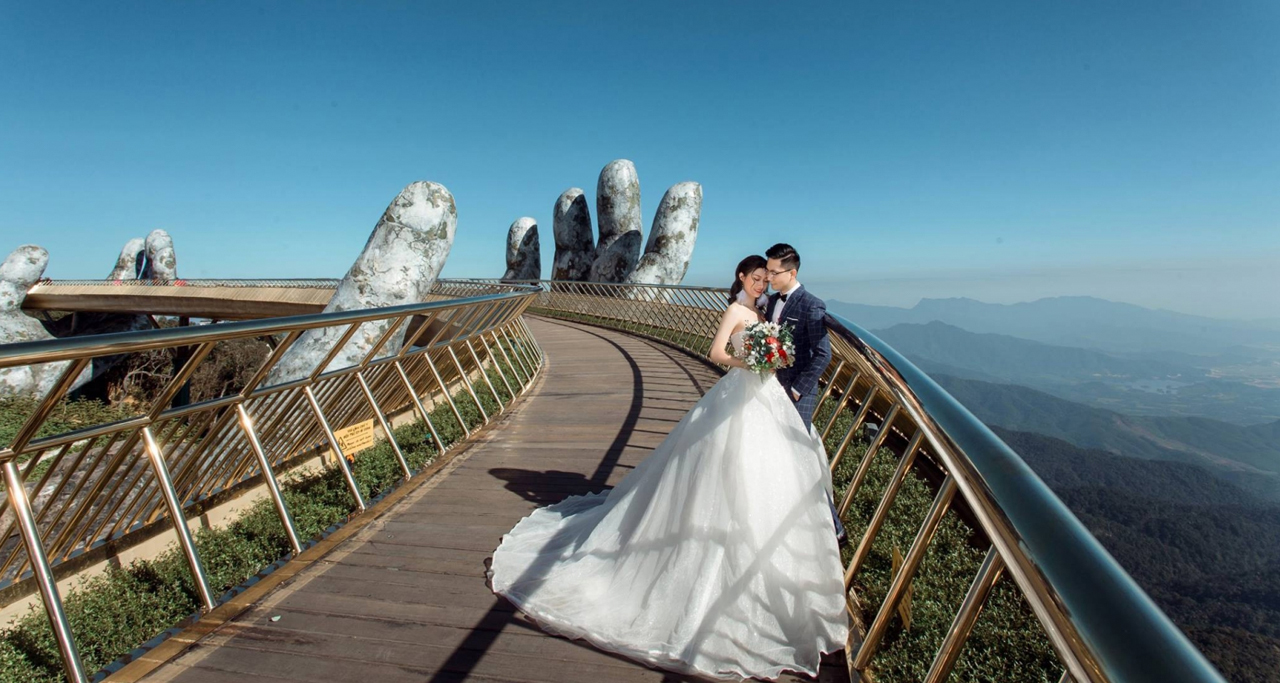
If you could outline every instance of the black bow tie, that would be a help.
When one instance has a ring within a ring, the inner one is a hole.
[[[783,293],[779,293],[779,297],[780,301],[784,302],[788,299],[788,294]]]

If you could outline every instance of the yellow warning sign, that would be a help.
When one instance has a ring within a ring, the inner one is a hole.
[[[361,451],[369,448],[375,445],[374,430],[374,420],[370,419],[339,430],[334,433],[340,448],[345,456],[350,457]]]

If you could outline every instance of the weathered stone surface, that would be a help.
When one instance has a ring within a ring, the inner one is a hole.
[[[46,250],[36,245],[23,245],[14,250],[0,265],[0,312],[21,312],[21,307],[27,292],[42,276],[48,262],[48,254]],[[5,339],[6,343],[12,341],[28,341],[28,339]]]
[[[166,231],[157,229],[151,232],[146,239],[146,264],[143,271],[142,279],[166,280],[170,281],[178,279],[176,265],[176,256],[172,239]]]
[[[597,187],[597,217],[600,234],[595,257],[588,279],[594,282],[621,282],[635,267],[639,259],[641,240],[640,184],[634,164],[628,160],[615,160],[604,167],[600,174]]]
[[[680,284],[689,266],[696,240],[702,202],[702,188],[697,182],[683,182],[669,188],[664,195],[655,215],[643,255],[634,271],[630,273],[626,281],[635,284],[660,284],[669,285]]]
[[[127,280],[136,279],[141,275],[146,257],[146,240],[139,238],[132,238],[124,245],[115,266],[109,275],[107,280]]]
[[[583,281],[589,273],[595,254],[590,213],[583,189],[571,188],[560,195],[554,207],[553,225],[555,248],[552,279],[565,281]]]
[[[541,276],[541,265],[540,246],[536,221],[530,217],[523,217],[513,222],[509,229],[506,253],[507,269],[502,280],[539,280]]]
[[[407,186],[391,203],[373,230],[363,250],[340,283],[324,312],[352,310],[424,302],[448,256],[455,234],[457,217],[454,198],[444,186],[431,182],[418,181]],[[345,331],[341,326],[308,331],[288,351],[266,380],[268,385],[306,377],[329,351]],[[351,338],[328,367],[335,369],[359,363],[385,330],[387,323],[365,323]],[[384,354],[398,350],[401,340],[391,340],[384,348]]]
[[[47,250],[35,245],[23,245],[14,250],[0,265],[0,344],[37,341],[53,339],[42,324],[22,311],[22,304],[28,291],[42,276],[48,262]],[[0,397],[27,397],[42,398],[51,390],[71,362],[64,361],[21,367],[0,369]],[[87,380],[88,373],[87,369],[76,381],[75,387]]]
[[[593,263],[590,278],[590,282],[611,283],[625,283],[636,265],[634,254],[639,252],[642,239],[640,232],[634,231],[623,235],[609,245],[598,255]]]

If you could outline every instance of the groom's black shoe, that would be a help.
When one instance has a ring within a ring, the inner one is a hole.
[[[838,547],[843,548],[848,545],[848,537],[846,533],[842,527],[837,534]]]

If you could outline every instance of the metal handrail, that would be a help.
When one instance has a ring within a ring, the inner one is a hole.
[[[828,315],[827,325],[834,358],[824,374],[820,404],[834,407],[824,425],[814,425],[827,438],[841,410],[855,416],[831,457],[833,472],[872,413],[882,421],[840,503],[840,513],[846,512],[865,477],[872,458],[891,432],[909,442],[845,573],[848,588],[864,562],[896,496],[902,475],[926,455],[945,476],[916,538],[861,642],[847,653],[854,670],[867,670],[896,608],[909,587],[944,514],[959,495],[992,545],[924,680],[935,683],[947,678],[994,584],[1004,572],[1011,577],[1048,636],[1065,669],[1061,680],[1095,683],[1190,681],[1224,683],[1215,669],[1014,451],[931,379],[889,345],[841,316]],[[539,281],[543,291],[530,312],[574,319],[652,337],[706,355],[728,296],[724,288]]]
[[[513,285],[511,293],[482,295],[461,300],[451,300],[377,308],[220,323],[215,325],[165,328],[13,343],[0,345],[0,368],[87,358],[109,354],[113,355],[236,339],[249,338],[348,324],[370,322],[394,317],[420,315],[464,305],[488,303],[523,295],[541,292],[540,288]]]
[[[471,430],[454,399],[473,403],[484,423],[491,419],[479,396],[487,392],[502,410],[507,407],[488,374],[495,373],[511,398],[528,389],[542,368],[542,353],[520,316],[542,290],[538,286],[440,282],[432,291],[433,302],[383,308],[0,345],[0,369],[57,362],[62,374],[0,454],[5,489],[2,495],[12,514],[0,515],[0,586],[21,581],[29,567],[59,646],[69,680],[87,681],[56,583],[55,569],[91,548],[169,523],[174,528],[205,611],[217,604],[186,521],[195,508],[212,496],[261,477],[295,554],[304,547],[275,476],[303,454],[327,447],[343,477],[355,509],[362,512],[367,505],[337,436],[341,428],[372,420],[381,428],[407,479],[412,473],[390,428],[390,416],[411,410],[426,425],[438,454],[447,450],[425,403],[448,410],[465,435]],[[148,405],[130,418],[34,438],[92,360],[158,350],[172,351],[175,361],[162,389],[146,397]],[[191,405],[170,405],[217,344],[252,338],[269,339],[272,349],[247,382],[222,396]],[[288,351],[311,333],[313,345],[328,352],[300,375],[268,379]],[[353,362],[335,360],[359,330],[372,342]]]

